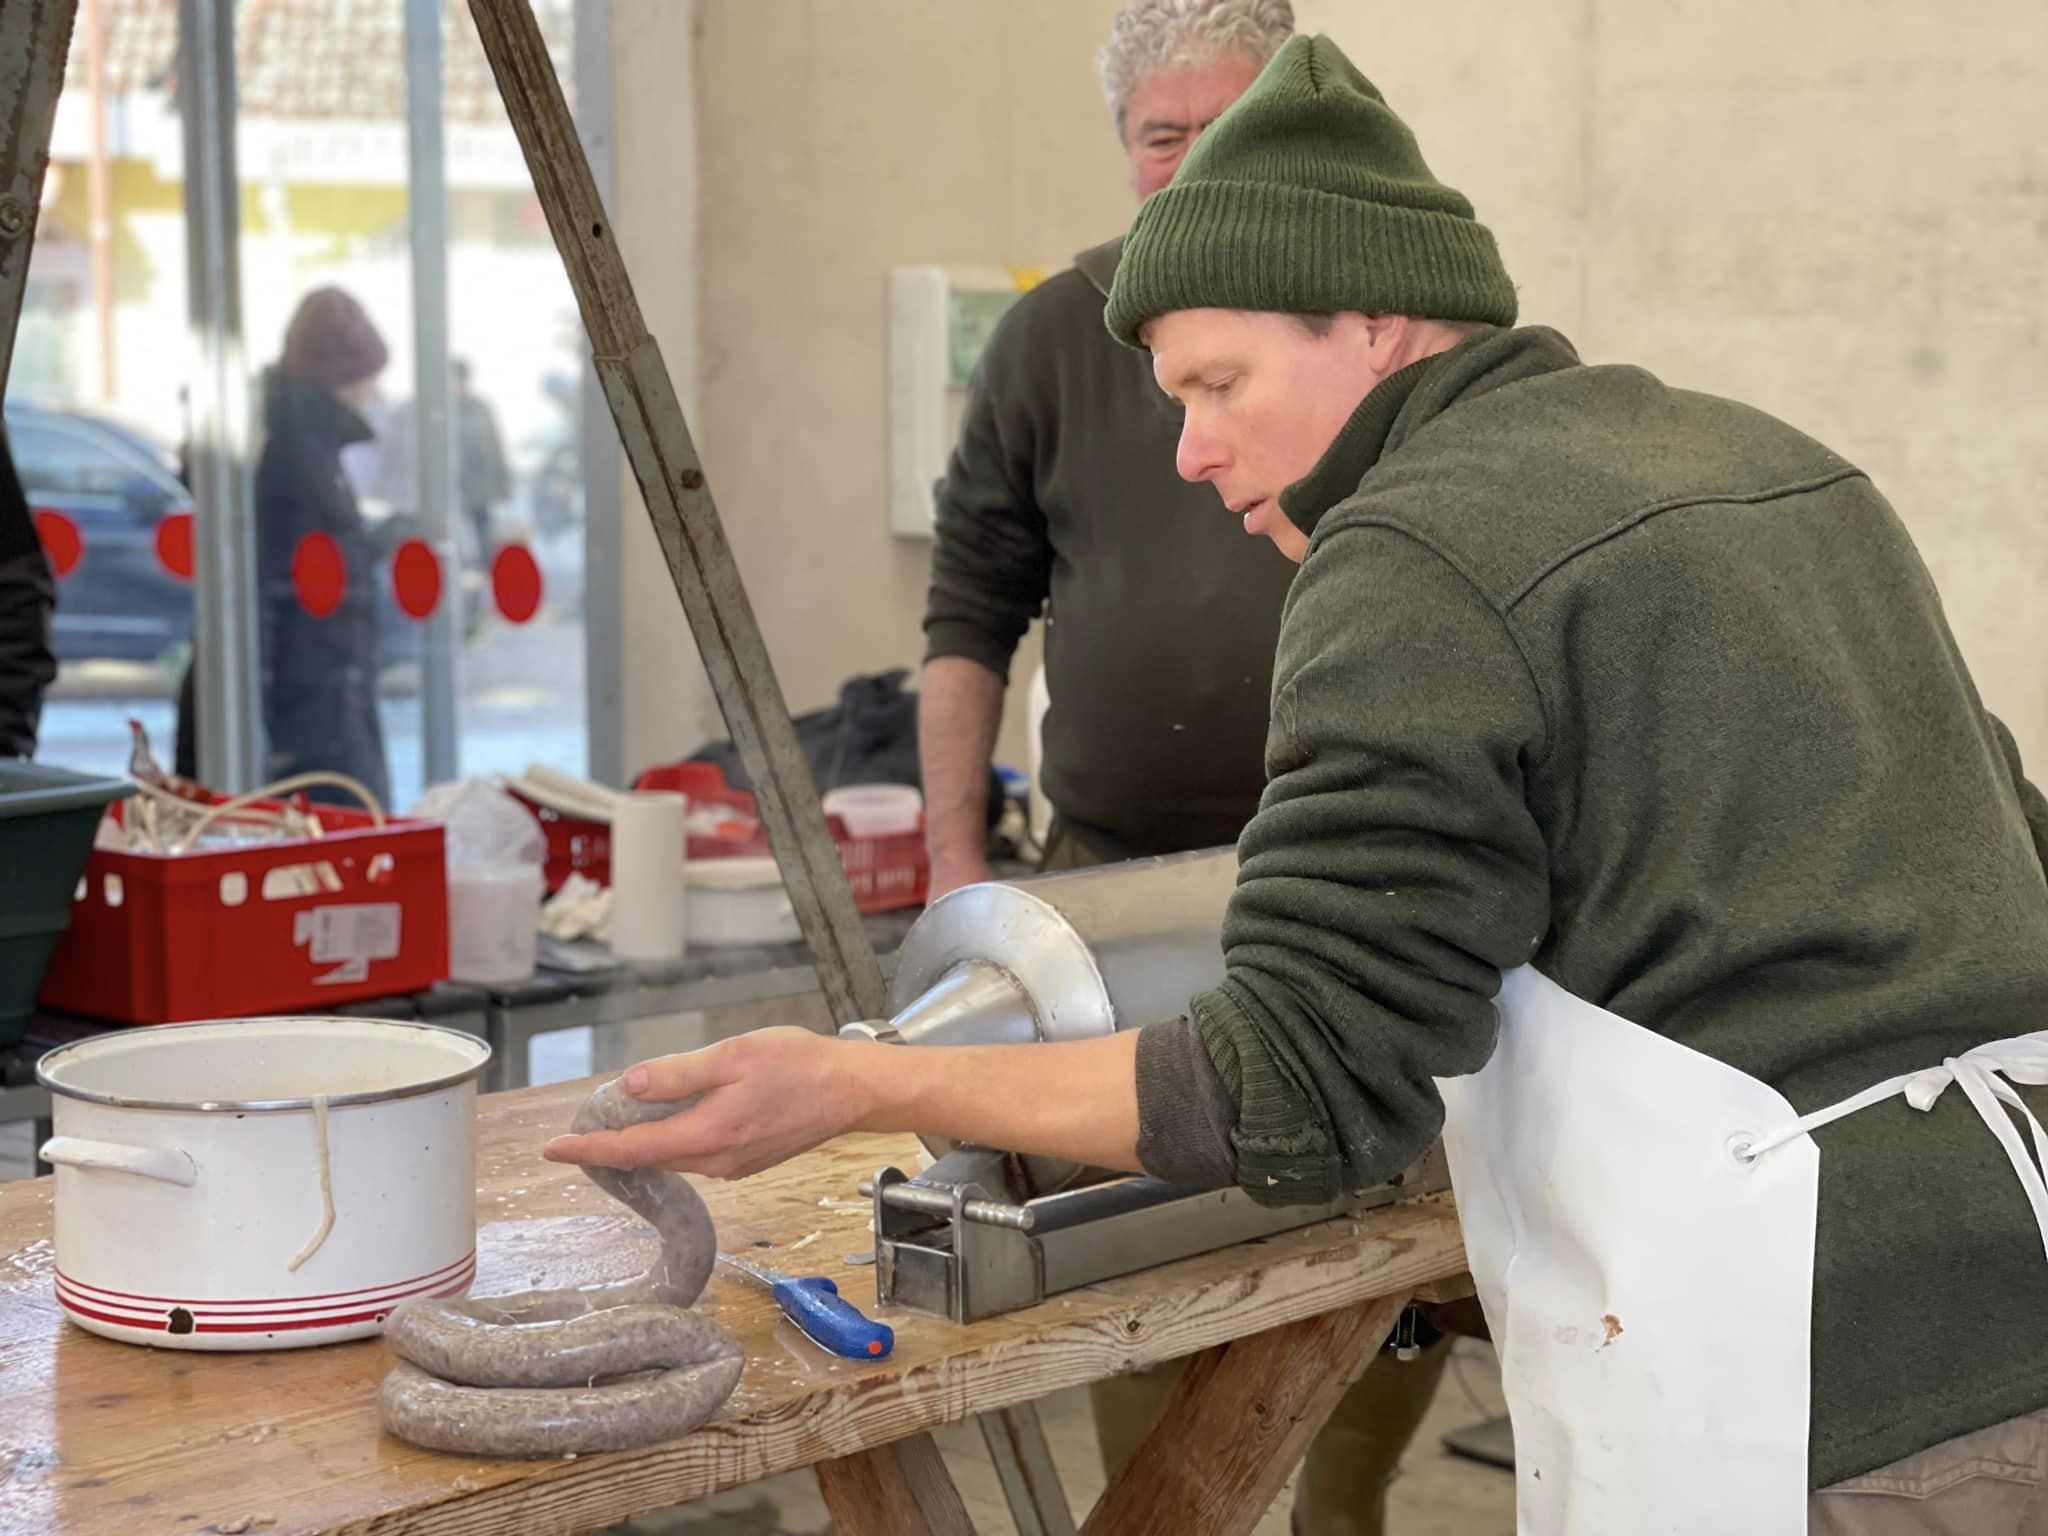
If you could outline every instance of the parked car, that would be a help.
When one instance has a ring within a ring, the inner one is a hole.
[[[164,569],[156,549],[156,528],[166,516],[193,509],[192,497],[180,480],[173,450],[133,426],[94,412],[7,399],[4,419],[20,477],[32,507],[65,515],[78,530],[82,555],[61,585],[54,623],[59,660],[159,661],[190,643],[193,623],[192,585]],[[388,560],[380,565],[377,595],[381,662],[386,666],[417,659],[422,650],[422,627],[399,611],[389,585]],[[465,634],[473,638],[482,618],[482,582],[465,558],[461,591]],[[398,539],[388,536],[379,542],[387,551]]]

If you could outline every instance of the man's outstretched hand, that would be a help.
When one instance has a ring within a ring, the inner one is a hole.
[[[888,1045],[780,1027],[740,1035],[697,1051],[648,1060],[624,1073],[625,1090],[639,1101],[676,1103],[671,1115],[622,1129],[556,1137],[543,1150],[550,1161],[622,1168],[653,1166],[731,1180],[765,1170],[849,1131],[912,1131],[1116,1169],[1137,1171],[1136,1031],[1065,1044],[953,1047]]]
[[[653,1059],[630,1068],[624,1075],[625,1091],[638,1100],[679,1103],[675,1114],[618,1130],[557,1137],[543,1149],[548,1160],[622,1168],[655,1166],[733,1180],[771,1167],[857,1126],[873,1106],[857,1067],[861,1052],[886,1049],[866,1042],[850,1042],[793,1027],[777,1027],[736,1036],[700,1050]]]

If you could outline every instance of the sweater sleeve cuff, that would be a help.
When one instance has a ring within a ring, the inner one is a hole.
[[[1183,1018],[1142,1028],[1138,1039],[1137,1086],[1139,1117],[1138,1158],[1146,1172],[1172,1185],[1195,1189],[1224,1188],[1236,1183],[1236,1162],[1230,1137],[1237,1108],[1216,1072],[1191,1019]]]
[[[926,662],[943,657],[961,657],[978,663],[1007,683],[1011,660],[1016,647],[1016,638],[1005,640],[968,621],[948,619],[928,622],[925,627],[926,645],[924,658]]]
[[[1258,1203],[1268,1205],[1315,1204],[1336,1199],[1344,1188],[1339,1160],[1315,1108],[1260,1047],[1258,1029],[1227,978],[1221,986],[1192,1000],[1189,1013],[1198,1044],[1235,1109],[1228,1132],[1234,1161],[1234,1182]]]

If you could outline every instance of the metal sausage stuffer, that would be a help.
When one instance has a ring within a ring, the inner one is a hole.
[[[1173,1018],[1223,976],[1219,925],[1236,877],[1235,851],[1227,848],[960,889],[937,901],[910,931],[895,963],[889,1022],[848,1024],[840,1034],[908,1045],[1009,1044],[1077,1040]],[[1268,1209],[1237,1190],[1193,1191],[1134,1176],[926,1138],[936,1163],[916,1177],[885,1167],[861,1190],[874,1200],[878,1300],[966,1321],[1039,1303],[1061,1291],[1391,1202],[1395,1197],[1449,1187],[1440,1152],[1434,1150],[1399,1180],[1332,1204]]]

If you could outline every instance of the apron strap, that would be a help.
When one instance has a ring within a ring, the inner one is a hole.
[[[1886,1080],[1834,1105],[1805,1116],[1761,1138],[1737,1142],[1731,1149],[1738,1160],[1747,1164],[1799,1136],[1898,1094],[1914,1108],[1926,1112],[1952,1082],[1958,1084],[2007,1154],[2035,1216],[2048,1256],[2048,1186],[2041,1169],[2048,1164],[2048,1134],[2012,1085],[2048,1086],[2048,1030],[2027,1035],[1982,1045],[1933,1067]],[[1998,1107],[2003,1104],[2018,1112],[2030,1130],[2034,1153],[2030,1158],[2011,1116]]]

